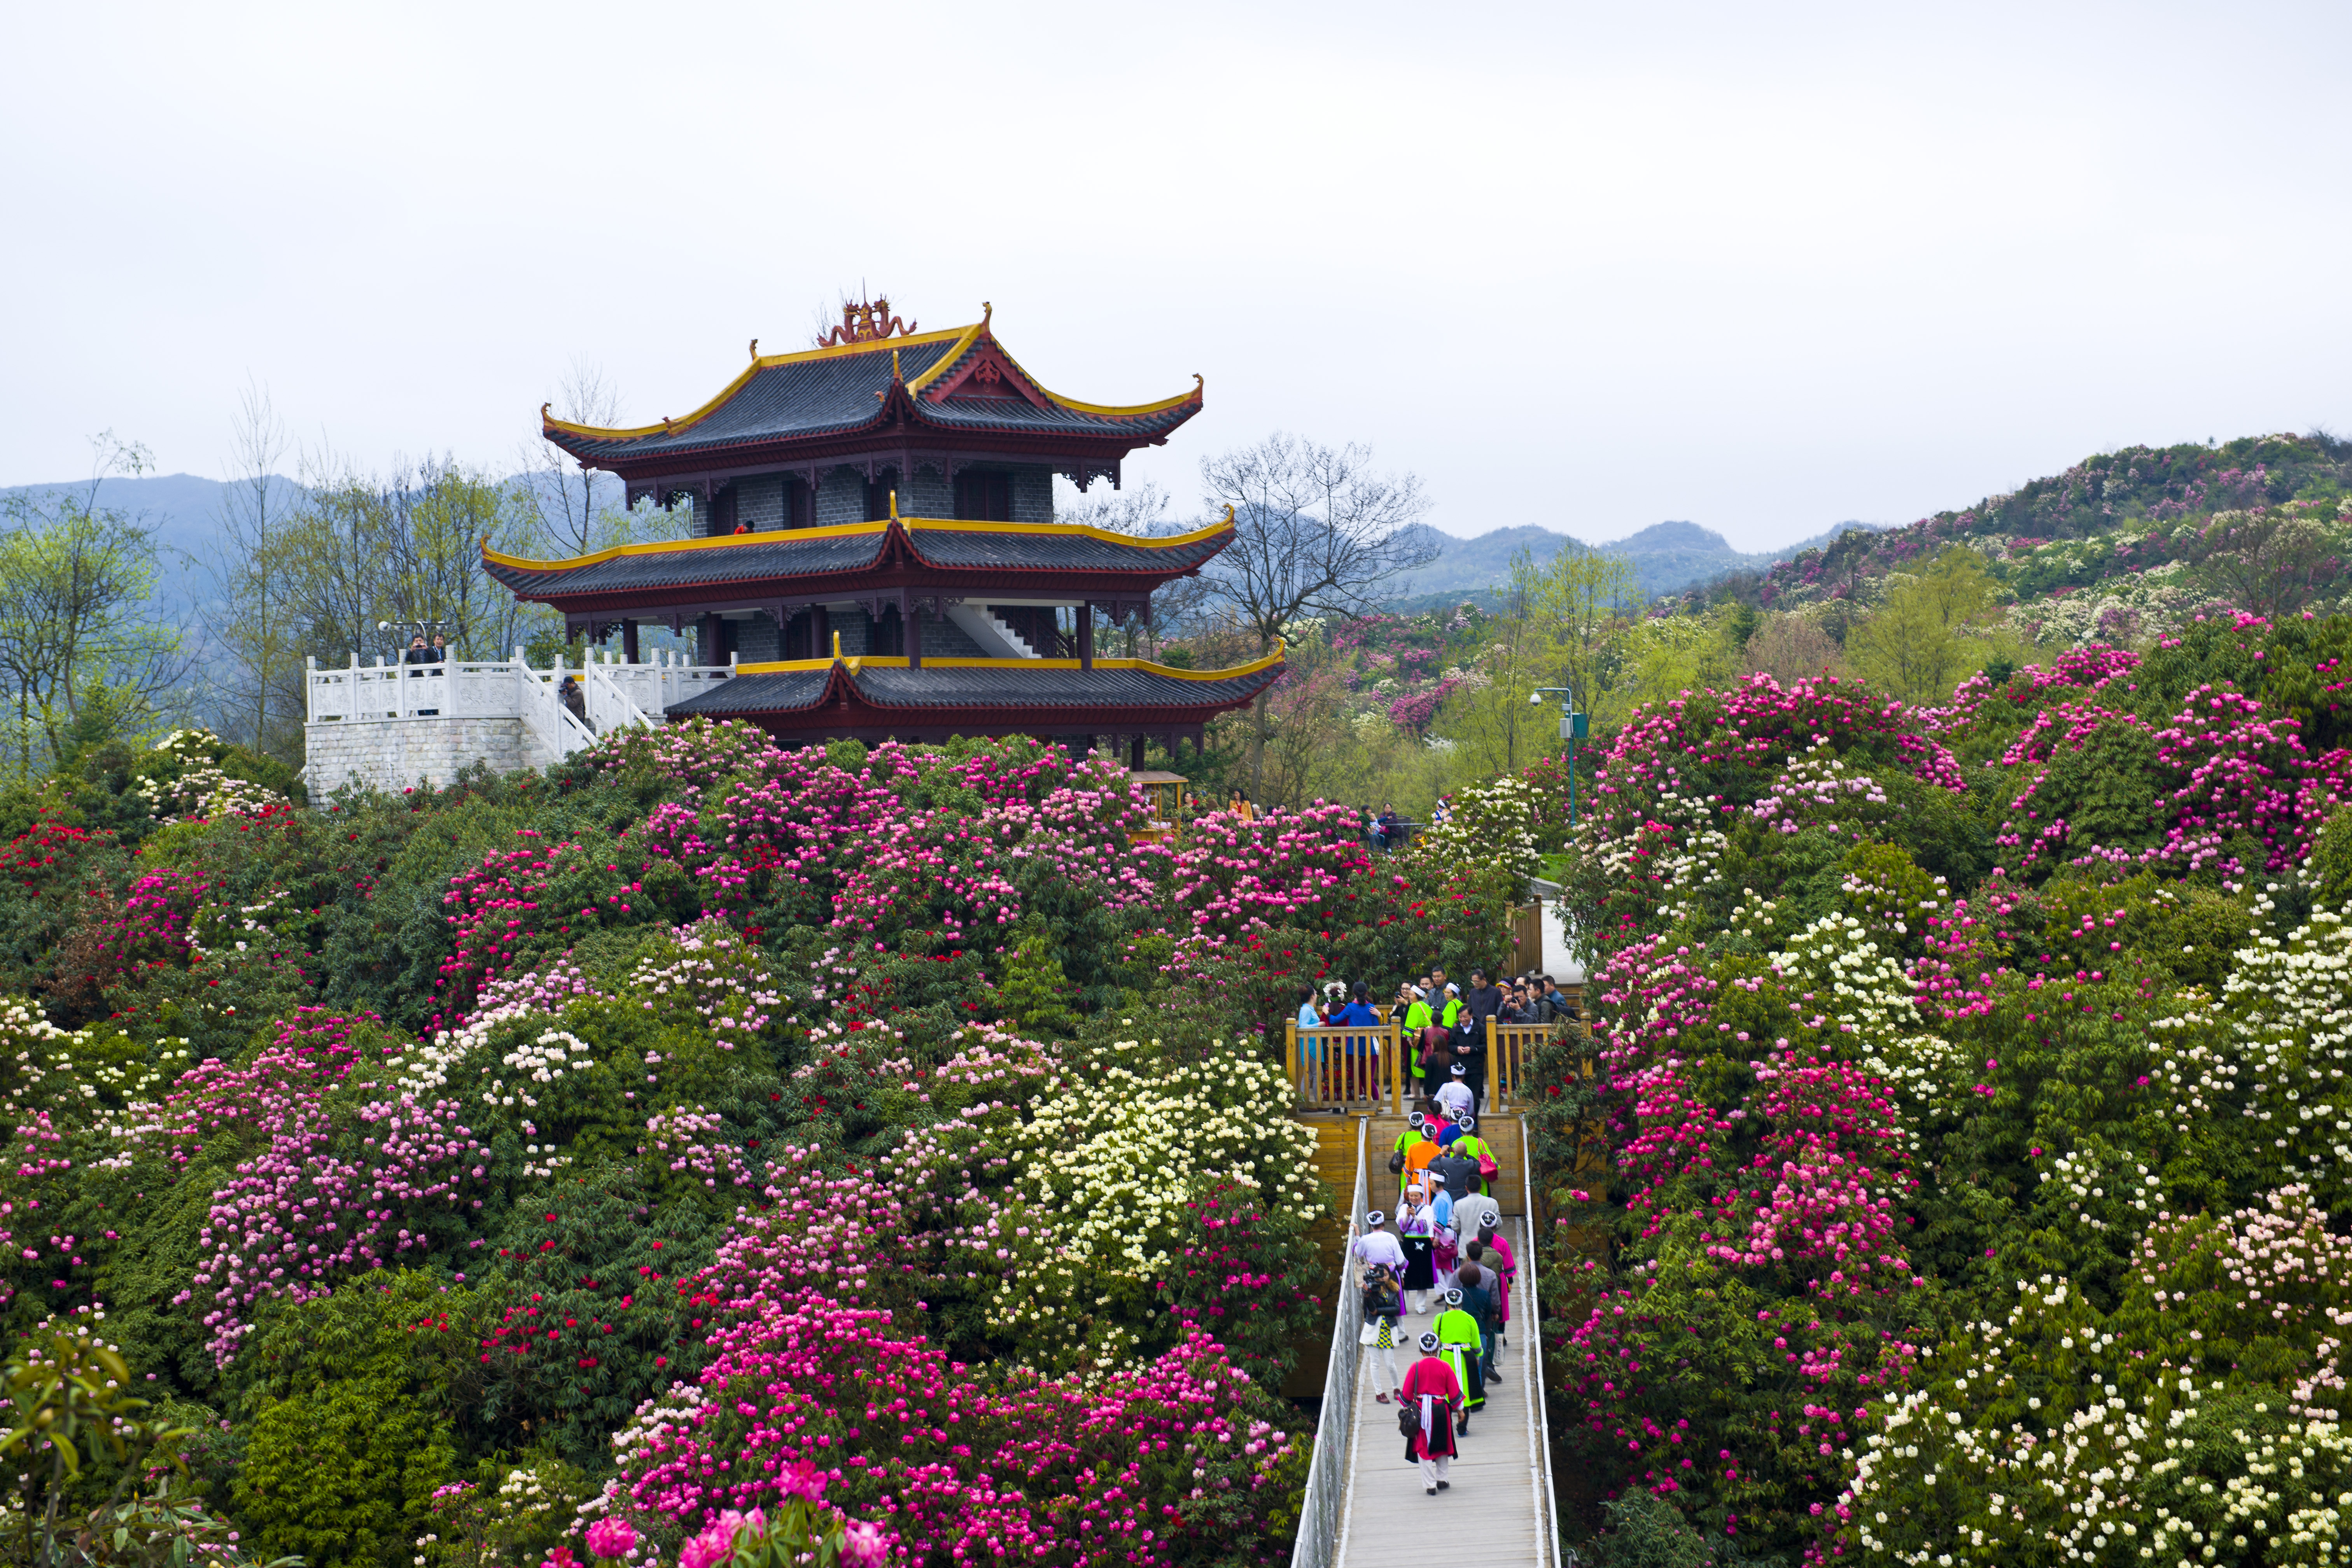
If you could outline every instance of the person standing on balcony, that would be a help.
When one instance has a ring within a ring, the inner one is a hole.
[[[1423,1035],[1433,1019],[1422,990],[1408,982],[1399,987],[1392,1014],[1400,1022],[1398,1042],[1411,1077],[1405,1088],[1412,1103],[1426,1100],[1426,1083],[1422,1047]]]
[[[437,664],[443,656],[429,645],[421,631],[414,637],[404,656],[404,664],[418,668],[412,679],[439,674],[439,670],[422,668]],[[437,700],[425,699],[436,701],[434,707],[417,707],[415,711],[417,716],[438,716]]]
[[[1341,1041],[1350,1096],[1370,1100],[1380,1099],[1380,1062],[1376,1036],[1358,1033]],[[1377,1030],[1381,1020],[1369,1003],[1366,985],[1360,980],[1353,985],[1350,1002],[1333,1020],[1333,1026],[1352,1030]]]
[[[1309,1032],[1323,1027],[1323,1018],[1316,1004],[1316,991],[1309,986],[1301,988],[1297,1021],[1301,1068],[1305,1075],[1306,1100],[1324,1103],[1324,1108],[1337,1114],[1340,1107],[1330,1102],[1339,1097],[1337,1089],[1326,1081],[1322,1069],[1324,1055],[1320,1037]]]
[[[1470,974],[1470,987],[1464,996],[1464,1011],[1455,1036],[1455,1051],[1465,1072],[1465,1080],[1474,1098],[1474,1110],[1483,1110],[1486,1104],[1486,1042],[1488,1020],[1497,1017],[1505,1005],[1501,991],[1490,984],[1483,969],[1474,969]]]
[[[1454,1368],[1439,1354],[1441,1341],[1435,1332],[1423,1332],[1419,1341],[1423,1357],[1407,1372],[1400,1394],[1401,1402],[1418,1406],[1418,1423],[1406,1435],[1406,1463],[1419,1465],[1429,1497],[1451,1487],[1446,1478],[1452,1458],[1457,1455],[1454,1422],[1465,1403],[1464,1390]]]

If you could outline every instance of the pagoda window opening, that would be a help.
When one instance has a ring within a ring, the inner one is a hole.
[[[738,491],[730,486],[718,493],[711,500],[707,534],[713,536],[732,534],[738,521]]]
[[[955,481],[955,515],[958,520],[1013,521],[1012,500],[1012,475],[1001,472],[970,471],[957,475]]]
[[[810,486],[796,476],[787,476],[784,479],[782,509],[783,528],[791,530],[803,529],[814,526],[814,494]]]
[[[892,492],[899,488],[898,472],[894,468],[878,470],[877,477],[866,484],[865,520],[868,521],[886,521],[891,514],[890,499]]]
[[[896,604],[884,606],[881,616],[873,621],[869,634],[868,652],[877,656],[904,656],[906,652],[905,638],[905,623]]]

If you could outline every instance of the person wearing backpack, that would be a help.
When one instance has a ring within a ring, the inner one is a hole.
[[[1473,1168],[1472,1180],[1457,1189],[1458,1193],[1475,1192],[1491,1194],[1493,1179],[1499,1174],[1499,1163],[1491,1146],[1475,1134],[1475,1121],[1465,1121],[1459,1123],[1461,1134],[1447,1145],[1445,1152],[1448,1156],[1467,1161]]]
[[[1496,1381],[1493,1359],[1496,1333],[1494,1284],[1499,1284],[1493,1273],[1475,1261],[1465,1258],[1457,1272],[1457,1288],[1462,1298],[1460,1310],[1475,1321],[1477,1333],[1475,1374],[1482,1405],[1486,1386]]]
[[[1421,1359],[1408,1371],[1401,1392],[1399,1423],[1406,1442],[1405,1462],[1419,1465],[1428,1496],[1451,1488],[1446,1475],[1452,1460],[1458,1453],[1454,1421],[1465,1400],[1456,1367],[1441,1354],[1441,1340],[1433,1331],[1420,1336]]]
[[[1360,1279],[1364,1320],[1359,1341],[1371,1353],[1377,1402],[1390,1403],[1389,1388],[1402,1391],[1402,1383],[1397,1369],[1395,1352],[1398,1338],[1402,1293],[1393,1276],[1384,1267],[1367,1267]],[[1386,1387],[1382,1386],[1378,1374],[1383,1363],[1387,1370]]]
[[[1405,1150],[1402,1184],[1403,1187],[1426,1186],[1426,1171],[1441,1152],[1436,1140],[1436,1129],[1425,1116],[1414,1141]]]

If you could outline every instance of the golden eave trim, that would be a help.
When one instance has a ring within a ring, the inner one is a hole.
[[[981,324],[756,358],[712,398],[683,417],[638,427],[597,427],[546,417],[541,418],[545,428],[598,440],[625,440],[681,432],[714,413],[762,370],[797,363],[894,350],[973,337],[982,329]],[[929,372],[916,384],[928,379]]]
[[[1065,397],[1047,387],[1016,360],[992,334],[989,313],[981,321],[961,327],[752,358],[751,363],[713,396],[684,416],[636,427],[600,427],[553,418],[542,414],[542,428],[592,440],[624,441],[682,433],[720,409],[761,371],[788,364],[945,342],[952,346],[905,387],[910,395],[920,395],[985,338],[1039,394],[1059,408],[1113,419],[1149,416],[1204,400],[1204,382],[1196,374],[1194,389],[1185,394],[1137,406],[1096,405]]]
[[[682,540],[649,542],[614,546],[583,556],[549,561],[513,556],[483,546],[482,559],[514,570],[544,573],[575,570],[625,556],[720,550],[783,542],[882,535],[894,524],[892,520],[796,530],[778,530]],[[894,521],[902,529],[980,533],[1001,533],[1046,537],[1076,536],[1146,549],[1171,549],[1194,543],[1225,531],[1231,525],[1223,521],[1179,535],[1161,537],[1137,536],[1082,524],[1050,524],[900,517]]]
[[[1181,668],[1138,658],[1096,658],[1091,663],[1094,669],[1137,670],[1200,683],[1246,678],[1283,663],[1286,653],[1279,645],[1275,651],[1245,666],[1212,670]],[[738,664],[734,668],[737,675],[823,672],[840,663],[851,668],[916,668],[905,656],[858,656]],[[1077,670],[1086,667],[1076,658],[926,658],[921,661],[920,668],[979,668],[1010,670]]]

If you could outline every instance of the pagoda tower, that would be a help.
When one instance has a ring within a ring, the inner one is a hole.
[[[786,742],[1024,734],[1091,743],[1126,736],[1139,763],[1143,737],[1199,742],[1211,717],[1246,704],[1281,675],[1282,653],[1236,668],[1199,671],[1096,654],[1098,628],[1150,621],[1154,590],[1198,572],[1233,540],[1232,520],[1173,537],[1142,537],[1053,521],[1053,478],[1118,483],[1122,458],[1139,446],[1158,445],[1202,407],[1202,386],[1157,403],[1126,408],[1077,403],[1045,389],[992,336],[990,310],[969,327],[919,333],[878,301],[853,304],[816,349],[760,357],[694,413],[632,429],[592,428],[542,416],[545,436],[587,467],[619,476],[629,501],[693,500],[701,538],[622,546],[568,560],[532,561],[483,549],[485,570],[521,598],[560,610],[571,635],[601,643],[616,629],[633,663],[641,623],[695,630],[703,664],[733,666],[733,677],[668,710],[667,716],[751,719]]]

